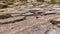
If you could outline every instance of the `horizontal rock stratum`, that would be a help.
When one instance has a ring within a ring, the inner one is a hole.
[[[17,8],[8,8],[4,10],[1,10],[0,17],[0,34],[60,34],[60,11],[59,13],[60,10],[58,9],[56,10],[52,9],[56,7],[53,7],[53,8],[49,10],[50,9],[45,8],[47,9],[41,8],[36,8],[26,9],[23,11],[24,10],[20,11],[15,9]],[[50,10],[51,10],[51,11],[50,12]],[[11,11],[12,11],[12,12],[11,13]],[[57,31],[57,32],[56,33],[56,31]]]

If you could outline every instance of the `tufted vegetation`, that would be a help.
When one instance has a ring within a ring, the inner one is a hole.
[[[13,0],[7,0],[8,5],[13,4],[12,1]]]
[[[51,0],[51,3],[56,3],[56,0]]]

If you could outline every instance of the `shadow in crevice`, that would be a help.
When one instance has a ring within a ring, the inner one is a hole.
[[[50,24],[51,23],[54,25],[56,25],[60,23],[60,21],[52,20],[50,20]]]
[[[2,14],[4,15],[0,15],[0,19],[4,19],[12,17],[10,14]]]
[[[44,13],[46,14],[42,14],[45,15],[52,15],[57,13]]]
[[[19,19],[12,21],[1,23],[0,24],[8,24],[18,22],[23,21],[27,18],[22,18],[24,19]]]

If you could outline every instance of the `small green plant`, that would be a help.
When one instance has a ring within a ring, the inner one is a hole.
[[[12,4],[12,0],[7,0],[8,5]]]
[[[51,0],[51,3],[56,3],[56,0]]]

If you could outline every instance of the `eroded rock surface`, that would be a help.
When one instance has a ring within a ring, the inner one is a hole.
[[[60,9],[59,11],[60,8],[57,4],[51,7],[48,7],[44,8],[46,7],[43,8],[39,7],[41,8],[37,7],[36,7],[31,4],[30,3],[30,7],[27,3],[26,5],[21,5],[13,7],[11,7],[4,9],[0,9],[0,34],[60,34]],[[55,11],[55,9],[56,9],[56,10]]]

